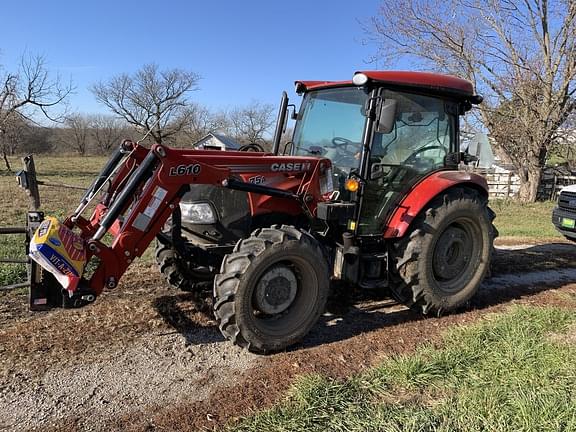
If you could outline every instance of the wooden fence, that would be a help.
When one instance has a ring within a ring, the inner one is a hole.
[[[552,170],[544,170],[543,176],[538,193],[538,200],[557,200],[559,192],[563,187],[576,184],[576,175],[564,173],[559,173]]]
[[[493,169],[473,170],[486,177],[488,183],[490,198],[499,199],[517,198],[520,187],[520,178],[512,171],[497,171]],[[538,193],[538,200],[556,200],[561,189],[565,186],[576,184],[576,173],[568,172],[565,170],[559,170],[555,168],[547,168],[544,171]]]
[[[493,172],[487,171],[483,173],[487,180],[489,189],[489,194],[490,198],[503,199],[517,197],[520,187],[520,179],[516,174],[510,171],[506,172]]]

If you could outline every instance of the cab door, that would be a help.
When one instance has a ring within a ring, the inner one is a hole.
[[[390,213],[415,184],[431,173],[446,168],[446,156],[452,152],[456,151],[457,115],[447,113],[452,111],[453,104],[438,98],[416,94],[386,90],[382,93],[385,99],[394,99],[396,103],[395,123],[391,131],[387,134],[375,132],[372,142],[367,176],[362,195],[357,231],[358,235],[381,235],[384,230],[384,225]]]

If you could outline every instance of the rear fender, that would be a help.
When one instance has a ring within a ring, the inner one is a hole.
[[[415,217],[425,208],[428,203],[441,193],[455,186],[462,186],[477,190],[484,196],[488,197],[488,186],[485,178],[477,174],[460,171],[440,171],[430,175],[415,185],[398,205],[396,209],[392,214],[385,226],[384,235],[385,238],[398,238],[403,236],[407,231]]]

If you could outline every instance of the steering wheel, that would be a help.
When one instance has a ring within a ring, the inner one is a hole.
[[[238,151],[257,152],[265,152],[264,148],[259,144],[255,143],[252,143],[241,146]]]
[[[404,163],[407,164],[411,163],[415,161],[417,155],[426,151],[433,150],[442,150],[444,153],[444,158],[447,154],[447,150],[446,147],[437,145],[432,145],[430,146],[425,146],[420,148],[416,150],[406,159]]]
[[[335,148],[339,148],[343,147],[346,151],[348,145],[357,145],[358,143],[343,137],[335,137],[331,139],[332,145],[331,147]]]

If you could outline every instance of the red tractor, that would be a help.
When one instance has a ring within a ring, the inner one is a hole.
[[[105,288],[114,289],[129,265],[157,238],[157,260],[170,283],[185,290],[197,291],[207,284],[213,287],[214,314],[222,334],[233,342],[256,352],[271,352],[285,349],[303,338],[324,311],[331,287],[336,284],[363,289],[387,289],[396,299],[425,314],[441,314],[465,305],[476,291],[488,269],[496,230],[492,225],[494,214],[487,206],[487,184],[483,177],[457,169],[472,158],[459,148],[459,117],[482,101],[468,81],[444,75],[412,72],[357,72],[350,82],[298,81],[295,90],[304,97],[299,111],[292,114],[296,122],[292,141],[280,148],[280,140],[291,106],[284,92],[271,153],[238,151],[177,150],[159,144],[148,148],[126,141],[117,150],[87,192],[79,207],[63,223],[82,237],[89,264],[80,285],[71,291],[56,287],[49,276],[32,280],[31,307],[61,306],[76,307],[93,302]],[[98,195],[99,201],[89,220],[81,216],[90,201]]]

